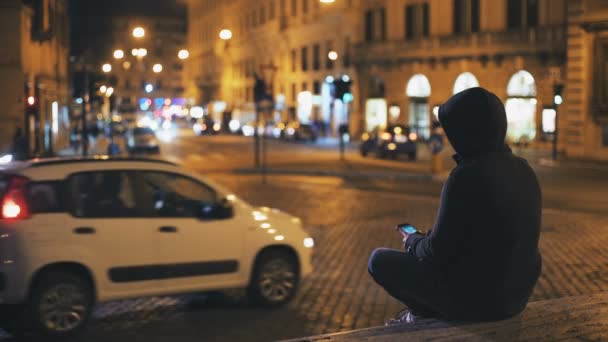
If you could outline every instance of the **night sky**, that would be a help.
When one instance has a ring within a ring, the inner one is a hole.
[[[116,15],[125,16],[156,16],[161,15],[186,17],[185,1],[181,0],[70,0],[71,34],[71,55],[79,55],[86,47],[97,48],[102,48],[105,43],[105,37],[109,36],[109,18]]]

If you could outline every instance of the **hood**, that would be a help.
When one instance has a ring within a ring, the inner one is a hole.
[[[439,120],[452,146],[460,156],[467,157],[505,149],[505,140],[507,128],[507,119],[504,105],[496,95],[480,87],[474,87],[461,92],[453,96],[439,108]]]

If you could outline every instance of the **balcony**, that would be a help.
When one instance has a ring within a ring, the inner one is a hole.
[[[484,56],[488,57],[506,55],[564,54],[566,47],[566,33],[564,27],[545,27],[519,31],[485,32],[463,35],[437,36],[413,40],[364,42],[356,45],[354,56],[357,63],[377,62],[401,60],[415,60],[433,58],[470,58]]]

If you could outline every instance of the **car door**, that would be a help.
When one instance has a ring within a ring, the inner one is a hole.
[[[240,279],[240,262],[243,252],[244,228],[238,225],[234,217],[218,219],[208,217],[204,220],[205,213],[221,200],[215,190],[196,179],[175,173],[148,171],[139,171],[136,180],[138,199],[142,206],[149,208],[156,218],[152,227],[160,232],[160,244],[164,260],[163,267],[166,279],[166,285],[173,291],[200,290],[235,285]]]
[[[72,245],[78,246],[82,260],[86,260],[87,265],[94,270],[99,289],[101,299],[111,299],[159,293],[164,289],[158,270],[161,259],[158,231],[146,223],[150,219],[145,217],[137,207],[135,202],[132,173],[128,171],[95,171],[72,174],[67,180],[68,194],[71,216],[68,223],[72,230]]]

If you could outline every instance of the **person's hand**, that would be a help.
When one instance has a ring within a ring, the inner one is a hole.
[[[398,231],[401,233],[402,238],[402,242],[405,243],[407,239],[408,239],[410,235],[401,230]]]

